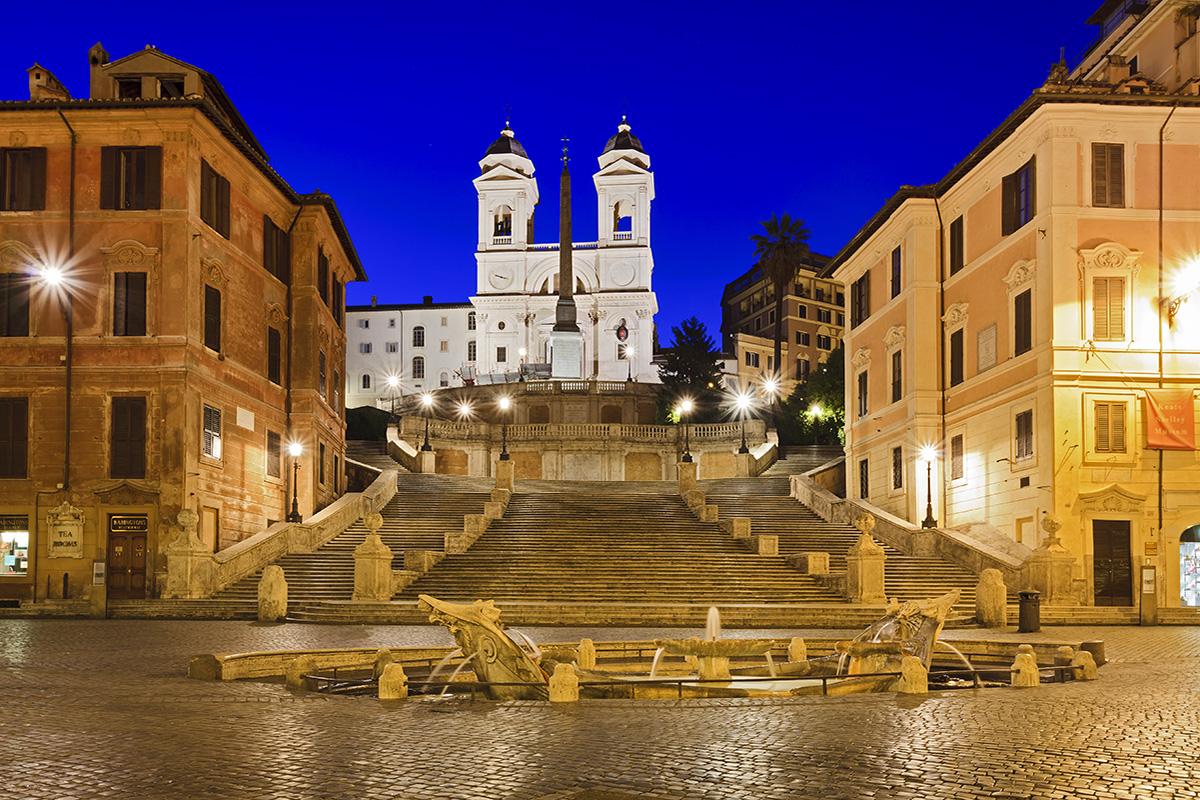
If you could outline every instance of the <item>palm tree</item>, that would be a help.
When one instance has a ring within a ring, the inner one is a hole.
[[[774,365],[781,380],[786,377],[781,360],[783,331],[783,304],[786,288],[799,275],[803,262],[803,257],[810,253],[808,241],[811,232],[800,218],[793,219],[786,213],[779,217],[772,216],[769,220],[761,223],[765,230],[765,234],[753,234],[749,237],[755,245],[755,260],[775,288]]]

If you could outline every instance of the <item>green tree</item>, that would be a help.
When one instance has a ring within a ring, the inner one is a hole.
[[[761,224],[766,232],[762,234],[751,234],[750,239],[755,245],[754,258],[775,289],[774,364],[781,380],[786,378],[781,359],[784,327],[783,322],[783,304],[787,286],[795,280],[802,267],[804,257],[810,253],[808,241],[811,232],[800,218],[792,219],[787,213],[779,217],[773,216]]]
[[[683,321],[679,327],[672,327],[672,344],[664,352],[664,359],[658,370],[662,386],[659,395],[659,418],[665,420],[682,399],[691,399],[695,407],[689,418],[692,422],[716,420],[720,414],[720,391],[722,384],[722,359],[703,323],[694,316]]]
[[[844,444],[845,407],[844,352],[841,344],[829,354],[828,359],[811,372],[806,380],[798,384],[784,405],[780,434],[785,443],[798,444]]]

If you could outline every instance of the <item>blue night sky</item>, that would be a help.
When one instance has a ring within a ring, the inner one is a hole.
[[[665,346],[679,320],[696,314],[717,340],[722,286],[750,266],[753,249],[748,239],[770,215],[788,213],[807,221],[815,251],[832,256],[901,185],[936,182],[1042,83],[1062,47],[1071,61],[1098,32],[1083,23],[1102,0],[1011,0],[1003,4],[956,1],[864,3],[559,3],[223,4],[155,4],[153,11],[119,14],[91,5],[87,14],[33,3],[6,10],[6,30],[21,31],[0,50],[0,99],[28,99],[26,69],[36,61],[56,74],[76,97],[88,96],[87,49],[100,40],[114,60],[150,44],[216,75],[285,179],[301,193],[320,188],[335,197],[371,281],[349,286],[348,304],[385,303],[465,301],[475,290],[476,163],[498,135],[510,105],[512,126],[534,162],[543,200],[537,214],[537,241],[556,241],[560,137],[571,139],[576,241],[595,240],[595,161],[624,112],[652,159],[657,193],[651,220],[660,339]]]

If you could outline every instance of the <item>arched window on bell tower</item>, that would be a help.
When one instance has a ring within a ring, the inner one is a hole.
[[[618,241],[632,239],[632,203],[625,198],[616,202],[613,207],[613,240]]]
[[[496,208],[494,215],[494,228],[493,235],[494,243],[511,243],[513,211],[511,207],[505,204]],[[495,240],[502,240],[507,238],[506,242]]]

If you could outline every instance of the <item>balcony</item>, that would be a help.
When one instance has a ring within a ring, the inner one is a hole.
[[[513,235],[508,235],[506,236],[494,236],[492,239],[492,245],[511,245],[513,242]]]

